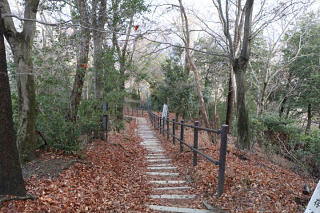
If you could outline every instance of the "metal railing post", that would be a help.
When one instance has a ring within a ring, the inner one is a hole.
[[[198,128],[195,128],[199,126],[199,122],[197,121],[195,121],[194,124],[195,125],[194,132],[194,146],[192,146],[196,149],[198,149]],[[193,151],[193,166],[197,166],[197,152],[195,151]]]
[[[183,143],[182,145],[181,141],[183,141],[184,137],[184,120],[181,120],[181,124],[180,137],[180,141],[181,139],[180,143],[180,152],[183,152]]]
[[[219,166],[218,185],[218,192],[217,196],[219,197],[222,195],[224,188],[225,169],[226,158],[227,144],[227,139],[228,125],[222,125],[221,132],[221,140],[220,149]]]
[[[172,122],[172,134],[173,136],[172,135],[173,144],[175,144],[175,119],[173,119]]]
[[[161,121],[161,117],[159,117],[159,131],[161,135],[161,128],[162,126]]]
[[[167,125],[167,141],[169,141],[169,136],[170,130],[169,126],[170,128],[169,117],[167,117],[167,123],[166,121]]]

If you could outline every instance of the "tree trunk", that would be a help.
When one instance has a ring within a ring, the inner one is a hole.
[[[281,103],[279,113],[279,117],[281,118],[283,114],[285,109],[285,105],[287,100],[287,97],[285,97]]]
[[[6,17],[3,21],[4,23],[3,32],[7,39],[13,52],[17,76],[17,87],[19,99],[18,103],[19,109],[19,120],[17,136],[17,145],[21,155],[19,160],[24,161],[30,160],[34,158],[34,152],[36,148],[35,122],[36,120],[35,97],[35,90],[32,60],[32,48],[34,35],[36,26],[34,21],[24,21],[22,32],[17,32],[11,17]],[[38,7],[39,0],[30,0],[25,2],[24,18],[29,19],[35,19]],[[9,1],[3,0],[1,9],[3,13],[11,14]]]
[[[229,80],[228,85],[229,83],[228,90],[227,106],[226,119],[226,124],[227,124],[229,128],[228,127],[228,131],[229,135],[231,133],[232,121],[233,108],[234,96],[234,88],[232,76],[233,75],[232,70],[231,70],[229,74]]]
[[[182,24],[184,21],[185,28],[184,32],[186,37],[185,46],[187,58],[191,68],[192,68],[197,89],[198,97],[201,108],[200,111],[201,109],[202,118],[207,128],[211,128],[208,116],[206,110],[203,96],[200,83],[198,72],[196,65],[195,65],[191,56],[190,49],[190,33],[189,28],[188,17],[187,16],[181,0],[179,0],[180,8],[182,19]],[[209,136],[211,135],[210,133]]]
[[[103,66],[102,60],[103,48],[103,39],[104,33],[102,32],[104,28],[104,26],[106,22],[106,2],[105,0],[101,0],[99,1],[100,3],[98,7],[98,0],[94,0],[92,3],[93,17],[92,24],[93,22],[93,27],[99,30],[93,30],[94,55],[94,59],[95,81],[95,97],[99,99],[103,98],[102,97],[102,86]],[[102,31],[97,31],[100,30]]]
[[[119,82],[120,80],[119,91],[120,99],[117,105],[117,120],[120,122],[122,122],[124,116],[123,113],[124,101],[125,95],[124,97],[125,87],[125,68],[126,70],[125,66],[126,60],[124,59],[120,66],[120,71]]]
[[[19,157],[17,149],[13,124],[12,111],[12,107],[10,89],[8,74],[7,69],[6,57],[4,40],[3,33],[3,24],[1,19],[0,28],[0,195],[7,195],[24,196],[26,195],[26,191],[24,182],[19,161]],[[1,11],[0,16],[1,18]]]
[[[122,122],[124,114],[123,115],[123,110],[125,94],[125,72],[128,66],[129,66],[127,58],[127,48],[128,46],[131,33],[131,31],[133,24],[133,16],[134,14],[133,13],[128,24],[127,29],[126,37],[124,45],[121,51],[118,50],[119,61],[120,65],[120,74],[119,78],[120,86],[119,88],[120,100],[117,107],[117,119],[120,121],[118,122]],[[116,45],[118,46],[118,41],[116,41]]]
[[[83,27],[82,27],[80,31],[80,46],[78,50],[77,63],[76,73],[73,86],[72,92],[70,98],[71,103],[70,106],[69,117],[74,123],[77,119],[77,113],[79,105],[81,100],[81,96],[84,82],[85,73],[87,68],[88,60],[89,48],[90,36],[90,32],[87,28]],[[80,20],[81,26],[85,26],[89,23],[88,16],[88,12],[86,8],[86,1],[78,0],[77,3],[78,10],[80,14],[81,18]]]
[[[237,122],[237,129],[238,133],[237,142],[237,147],[241,149],[250,149],[249,130],[249,120],[248,113],[246,108],[245,93],[246,95],[245,76],[246,64],[245,60],[237,59],[239,60],[236,60],[233,66],[233,70],[235,74],[236,79],[237,91],[237,117],[238,115]]]
[[[101,99],[102,97],[102,77],[103,69],[102,56],[103,34],[98,32],[94,32],[96,33],[93,33],[94,53],[94,61],[95,79],[95,96],[97,99]]]
[[[28,161],[34,159],[35,155],[35,151],[37,147],[35,131],[36,114],[35,99],[35,85],[33,73],[32,54],[32,41],[26,41],[22,38],[17,40],[16,47],[14,51],[14,58],[16,66],[17,76],[17,83],[19,113],[19,119],[17,137],[17,141],[18,149],[20,153],[20,158],[23,162]]]
[[[308,104],[307,117],[307,124],[306,128],[305,133],[308,134],[311,128],[312,116],[312,107],[311,103]]]

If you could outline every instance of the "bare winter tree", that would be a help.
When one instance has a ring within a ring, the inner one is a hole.
[[[194,75],[195,81],[197,88],[198,97],[201,108],[202,120],[203,118],[206,127],[209,128],[211,127],[208,116],[206,110],[201,87],[199,77],[198,71],[197,67],[194,62],[190,52],[190,34],[188,18],[185,11],[184,7],[182,3],[182,0],[179,0],[182,23],[184,25],[183,29],[184,36],[185,38],[183,39],[186,51],[187,59],[193,71]]]
[[[246,96],[245,74],[250,54],[250,48],[249,48],[252,37],[251,31],[252,25],[252,16],[253,6],[254,0],[247,0],[243,7],[240,0],[236,1],[236,18],[233,24],[234,28],[234,35],[232,38],[231,27],[229,2],[230,1],[226,0],[223,7],[221,0],[217,0],[212,2],[217,9],[219,16],[220,22],[222,26],[224,35],[226,40],[227,50],[229,57],[230,63],[236,79],[236,84],[237,118],[237,129],[238,133],[237,146],[242,149],[250,149],[249,130],[249,121],[245,98]]]

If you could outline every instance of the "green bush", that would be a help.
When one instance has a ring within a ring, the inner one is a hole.
[[[307,135],[304,134],[300,136],[300,143],[304,146],[296,151],[297,155],[302,161],[303,161],[305,165],[307,165],[311,173],[315,176],[316,176],[320,177],[320,130],[313,130]]]
[[[268,152],[274,152],[279,153],[292,160],[300,164],[301,163],[307,168],[312,175],[320,177],[320,130],[312,130],[309,135],[305,135],[303,129],[297,125],[295,120],[279,118],[278,116],[274,115],[265,115],[258,118],[251,119],[250,126],[251,134],[253,141],[258,143]]]

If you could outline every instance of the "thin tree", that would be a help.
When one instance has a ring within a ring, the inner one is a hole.
[[[202,118],[204,121],[206,127],[210,128],[211,125],[210,124],[208,116],[206,111],[205,104],[203,97],[202,91],[200,83],[198,71],[197,67],[194,62],[190,52],[190,34],[188,18],[185,11],[184,7],[182,3],[182,0],[179,0],[180,10],[181,14],[182,24],[184,24],[183,30],[184,32],[185,40],[184,40],[187,58],[190,65],[193,71],[194,75],[195,81],[197,88],[198,97],[201,109]]]

